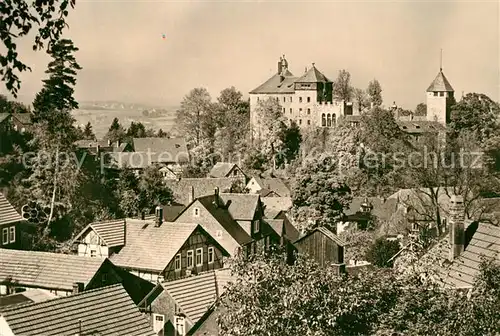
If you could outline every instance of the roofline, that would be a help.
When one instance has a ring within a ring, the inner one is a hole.
[[[165,290],[161,283],[159,281],[151,290],[137,305],[138,308],[141,309],[142,305],[147,303],[147,301],[152,294],[159,288],[163,289],[161,291],[155,299],[165,291]]]
[[[317,227],[315,228],[303,236],[294,241],[292,244],[294,244],[309,236],[313,233],[320,230],[321,227]],[[341,245],[345,247],[347,244],[342,239],[338,238],[341,243],[342,243]],[[332,234],[333,234],[335,235],[336,234],[332,232]]]

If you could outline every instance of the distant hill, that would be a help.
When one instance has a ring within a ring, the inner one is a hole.
[[[131,103],[116,101],[79,101],[79,109],[88,110],[130,110],[136,110],[138,111],[158,109],[167,110],[175,110],[179,107],[175,106],[159,106],[149,105],[137,103]]]

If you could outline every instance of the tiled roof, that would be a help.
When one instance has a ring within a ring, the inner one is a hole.
[[[367,199],[369,204],[373,206],[371,213],[379,219],[379,220],[384,221],[389,220],[396,210],[397,203],[395,199],[389,199],[385,200],[379,197],[367,197],[369,198],[361,197],[353,197],[348,209],[344,209],[344,214],[348,216],[355,214],[361,210],[361,206]]]
[[[189,159],[189,154],[186,142],[184,138],[134,138],[133,143],[134,151],[139,152],[150,152],[159,154],[158,159],[161,160],[157,162],[187,162]]]
[[[101,148],[109,147],[113,147],[113,144],[108,144],[107,140],[96,141],[94,140],[78,140],[74,143],[77,147],[82,148],[94,148],[98,146]]]
[[[0,282],[4,282],[17,283],[21,285],[51,289],[57,289],[69,291],[73,289],[73,283],[77,282],[81,282],[85,285],[89,282],[98,270],[104,261],[103,259],[85,257],[81,256],[56,253],[14,250],[10,249],[0,249]]]
[[[112,255],[110,259],[115,265],[130,269],[139,269],[157,272],[162,272],[175,255],[193,232],[199,225],[192,223],[171,223],[167,222],[156,228],[153,220],[147,221],[128,219],[126,221],[126,244],[119,253]]]
[[[345,242],[331,231],[324,227],[318,227],[316,228],[305,235],[298,239],[295,243],[309,236],[313,233],[317,231],[321,232],[324,235],[333,241],[337,244],[341,246],[346,246],[346,242]]]
[[[79,294],[63,297],[40,303],[35,303],[6,310],[2,314],[13,333],[17,335],[71,336],[78,335],[117,335],[140,336],[156,336],[146,317],[141,314],[122,286],[120,284],[83,292]]]
[[[11,294],[6,296],[0,296],[0,311],[12,308],[13,306],[34,303],[42,302],[56,298],[57,296],[45,290],[35,289],[29,289],[23,292]]]
[[[221,269],[181,279],[163,283],[162,285],[181,309],[184,314],[194,323],[196,323],[225,290],[226,283],[234,280],[229,269]]]
[[[280,237],[283,236],[283,232],[284,226],[283,228],[284,220],[282,219],[265,219],[265,221]]]
[[[25,125],[29,125],[33,124],[31,118],[31,113],[12,113],[13,117],[17,119],[19,122]]]
[[[104,242],[108,247],[112,247],[123,246],[125,243],[125,219],[120,219],[118,220],[113,220],[97,222],[89,224],[86,228],[82,230],[78,236],[73,239],[76,241],[85,233],[91,228]]]
[[[217,162],[212,168],[208,175],[209,176],[214,178],[227,177],[227,176],[231,171],[237,165],[233,163],[221,162]]]
[[[194,198],[215,194],[215,188],[219,188],[220,192],[229,191],[235,179],[231,178],[182,178],[179,180],[166,180],[164,184],[172,190],[176,202],[185,205],[189,205],[189,196],[191,192],[191,186],[194,190]]]
[[[169,222],[173,222],[178,216],[186,207],[182,205],[166,205],[164,206],[163,207],[163,215],[164,221]]]
[[[427,90],[427,92],[443,91],[446,92],[454,92],[454,90],[442,71],[440,71]]]
[[[211,195],[202,197],[198,198],[198,200],[212,215],[217,221],[226,231],[238,244],[242,246],[251,242],[253,240],[242,227],[237,223],[228,210],[222,207],[214,205],[215,195]],[[231,254],[234,250],[232,247],[227,247],[223,245]],[[220,203],[222,204],[222,199],[220,199]]]
[[[402,130],[408,133],[431,133],[442,132],[446,131],[446,127],[440,123],[436,121],[423,120],[417,121],[418,120],[408,121],[404,121],[398,120],[397,123]]]
[[[471,287],[474,282],[474,277],[479,274],[479,267],[482,255],[488,258],[493,257],[496,261],[500,261],[500,227],[495,226],[483,223],[479,223],[475,232],[465,249],[451,264],[444,272],[444,283],[456,287]]]
[[[0,123],[9,118],[10,114],[11,113],[0,113]]]
[[[279,73],[274,75],[258,87],[251,91],[250,90],[250,94],[259,94],[282,93],[294,93],[295,91],[294,84],[297,77],[294,77],[292,73],[287,70],[285,74],[284,80],[282,81]]]
[[[273,219],[282,211],[288,211],[292,206],[292,201],[291,197],[261,197],[262,204],[265,206],[264,211],[265,217]]]
[[[290,189],[282,179],[278,178],[266,178],[254,177],[255,181],[258,183],[261,188],[273,191],[281,197],[290,197],[291,193]]]
[[[24,221],[22,217],[5,197],[1,192],[0,195],[0,225],[22,221]]]
[[[134,169],[143,169],[156,163],[165,162],[164,160],[169,157],[167,154],[162,155],[157,153],[149,152],[111,152],[107,154],[106,158],[109,158],[109,163],[106,165],[111,168],[122,169],[127,167]]]
[[[297,79],[296,80],[297,83],[309,83],[328,82],[332,82],[325,76],[313,65],[304,75]]]
[[[256,194],[248,194],[226,193],[221,193],[220,196],[226,205],[229,205],[228,209],[232,217],[236,220],[253,220],[259,205],[260,196]]]

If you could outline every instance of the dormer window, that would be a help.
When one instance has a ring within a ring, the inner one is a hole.
[[[258,233],[260,230],[260,222],[261,221],[257,220],[255,221],[254,222],[254,228],[253,232],[256,233]]]
[[[193,213],[194,217],[199,217],[200,213],[200,212],[199,208],[194,208]]]

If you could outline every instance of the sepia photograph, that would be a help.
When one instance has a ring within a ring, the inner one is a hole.
[[[500,336],[500,1],[359,0],[0,0],[0,336]]]

